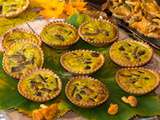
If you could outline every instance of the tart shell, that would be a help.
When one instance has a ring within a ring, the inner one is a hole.
[[[160,82],[160,77],[158,73],[150,69],[143,68],[139,67],[141,68],[123,68],[117,71],[116,76],[116,81],[120,88],[126,92],[132,94],[139,95],[143,95],[148,93],[155,89],[159,84]],[[156,76],[157,80],[154,86],[151,88],[147,90],[148,89],[141,91],[143,90],[139,91],[132,91],[134,90],[127,88],[129,87],[124,87],[120,82],[118,78],[119,72],[124,70],[144,70],[148,71],[152,73]]]
[[[30,0],[26,0],[26,2],[25,6],[21,9],[16,11],[17,12],[6,14],[1,15],[7,18],[12,18],[17,16],[23,12],[28,8],[30,4]]]
[[[49,69],[39,68],[41,69],[37,69],[30,71],[28,71],[25,75],[21,77],[19,82],[17,86],[18,90],[19,93],[26,98],[32,101],[39,102],[44,102],[52,99],[56,97],[60,94],[62,87],[62,83],[60,79],[57,75],[58,74],[56,74],[50,70]],[[39,72],[40,71],[44,71],[54,75],[57,79],[58,77],[57,81],[58,79],[58,87],[59,89],[54,95],[41,98],[39,97],[34,96],[34,97],[30,95],[25,91],[23,89],[23,85],[22,84],[23,80],[24,80],[28,77],[34,73]]]
[[[43,42],[50,46],[54,48],[63,49],[65,49],[74,44],[77,42],[78,42],[79,38],[78,32],[76,32],[77,34],[77,35],[74,40],[71,41],[66,43],[60,44],[54,44],[51,42],[50,42],[47,41],[47,43],[43,37],[41,37]],[[45,26],[44,27],[41,33],[42,35],[43,30],[49,26],[52,25],[62,24],[67,25],[73,29],[74,29],[74,31],[77,31],[77,29],[72,25],[68,23],[61,21],[54,21],[49,23]]]
[[[92,45],[97,47],[101,47],[105,45],[109,44],[115,41],[119,38],[119,34],[118,29],[114,24],[109,21],[104,20],[100,19],[93,19],[93,21],[100,21],[109,23],[110,25],[114,27],[114,29],[116,32],[116,34],[114,38],[110,40],[105,40],[100,42],[94,41],[90,41],[88,38],[81,34],[81,30],[83,26],[87,23],[88,23],[90,22],[85,22],[82,24],[80,26],[78,30],[78,32],[81,38],[88,43]]]
[[[93,73],[100,69],[103,65],[105,60],[104,56],[100,53],[95,51],[89,50],[72,50],[74,51],[70,51],[65,53],[61,56],[60,61],[61,65],[68,71],[75,74],[83,74],[81,75],[89,74]],[[82,72],[83,71],[79,72],[81,71],[76,71],[72,70],[66,66],[65,65],[64,60],[63,60],[65,56],[74,52],[80,52],[78,51],[87,52],[91,52],[98,53],[101,57],[102,60],[100,61],[102,61],[97,68],[91,71],[85,72],[86,71]]]
[[[139,63],[132,65],[134,64],[127,64],[124,62],[123,64],[120,60],[119,62],[119,59],[114,58],[114,54],[113,56],[112,51],[113,48],[119,41],[116,42],[112,44],[112,45],[109,51],[109,55],[110,57],[114,62],[115,63],[123,67],[138,67],[144,65],[149,62],[152,58],[153,54],[153,49],[145,42],[136,41],[129,39],[127,39],[123,41],[125,41],[132,42],[130,43],[135,42],[144,46],[144,45],[149,49],[152,51],[152,55],[148,58],[149,59],[144,61],[144,62]],[[119,40],[122,41],[124,40]]]
[[[67,97],[69,100],[70,101],[77,106],[84,108],[92,108],[100,105],[104,103],[109,97],[109,93],[108,89],[106,89],[105,85],[101,82],[98,80],[88,76],[75,76],[77,77],[72,77],[68,82],[65,87],[65,93]],[[68,95],[68,90],[70,86],[71,83],[74,82],[75,79],[89,79],[94,81],[92,82],[98,82],[103,89],[105,89],[105,95],[106,95],[104,99],[103,100],[93,104],[90,104],[86,102],[87,103],[83,103],[83,104],[75,100],[73,100],[71,99],[69,93]]]
[[[5,63],[7,60],[6,53],[8,51],[5,51],[5,53],[4,53],[2,62],[3,70],[8,74],[14,78],[19,79],[20,79],[21,76],[17,74],[18,75],[15,75],[9,72],[6,67],[7,65],[5,67]],[[23,41],[16,41],[18,42],[27,43],[25,44],[30,43],[36,46],[37,46],[37,47],[39,50],[42,56],[41,55],[42,62],[40,66],[36,68],[33,69],[42,68],[44,60],[44,55],[42,49],[37,45],[31,42],[26,42],[26,40],[21,40]],[[12,46],[15,46],[13,45],[17,43],[13,43],[9,48],[12,48]]]
[[[41,46],[42,43],[41,40],[40,36],[30,31],[25,30],[25,29],[20,28],[17,28],[10,30],[5,33],[2,40],[2,46],[5,50],[6,49],[11,47],[5,45],[5,41],[4,43],[6,37],[11,36],[9,35],[15,32],[19,32],[26,33],[34,35],[37,39],[37,41],[36,41],[32,39],[29,39],[28,37],[27,41],[28,43],[28,41],[36,44],[40,46]],[[23,41],[25,40],[24,38]]]

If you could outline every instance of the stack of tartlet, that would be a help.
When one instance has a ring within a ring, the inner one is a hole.
[[[18,79],[22,76],[29,70],[31,70],[35,68],[39,68],[42,67],[43,63],[43,52],[40,46],[41,44],[41,40],[40,36],[39,36],[34,33],[23,30],[25,29],[20,29],[16,28],[18,29],[13,29],[9,31],[4,34],[2,42],[2,46],[4,49],[3,63],[3,67],[6,72],[7,73],[13,77]]]

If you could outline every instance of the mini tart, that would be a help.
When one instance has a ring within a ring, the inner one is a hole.
[[[27,39],[27,41],[30,41],[40,46],[41,44],[41,40],[40,36],[39,36],[36,34],[32,32],[27,31],[23,29],[21,29],[15,28],[17,29],[13,29],[5,33],[3,37],[2,44],[3,48],[7,49],[7,47],[8,49],[10,45],[14,43],[14,42],[18,40],[22,40],[23,38],[23,40]]]
[[[108,21],[96,19],[92,20],[88,22],[86,22],[81,25],[80,26],[78,30],[78,32],[81,38],[88,43],[92,45],[100,47],[101,46],[103,46],[109,43],[111,43],[117,39],[118,39],[118,28],[114,25]]]
[[[0,0],[0,16],[3,16],[8,18],[12,17],[16,17],[17,16],[21,13],[25,11],[28,7],[30,3],[30,1],[28,0]]]
[[[117,71],[116,76],[116,81],[120,87],[120,88],[129,93],[138,95],[142,95],[150,92],[156,88],[159,84],[160,80],[159,74],[158,73],[153,71],[149,69],[141,68],[123,68],[125,69],[121,69]]]
[[[31,71],[23,77],[21,78],[18,84],[18,90],[21,95],[30,100],[37,102],[44,102],[52,99],[59,95],[61,91],[62,85],[60,78],[54,73],[52,71],[44,69],[36,69],[38,70],[34,70],[34,72],[31,72]]]
[[[135,41],[130,39],[125,39],[127,40],[121,40],[117,42],[114,43],[111,47],[109,51],[110,58],[117,64],[124,67],[130,67],[141,66],[145,64],[150,61],[151,57],[152,59],[153,52],[152,48],[148,45],[145,43],[139,41]]]
[[[109,92],[108,89],[106,89],[105,85],[101,82],[100,81],[90,77],[84,76],[76,76],[78,77],[74,77],[69,80],[65,88],[65,92],[68,99],[74,104],[80,107],[85,108],[90,108],[95,107],[103,103],[107,100],[109,96]]]
[[[101,68],[104,63],[104,56],[100,53],[95,51],[87,50],[73,50],[75,51],[71,51],[63,54],[60,59],[61,64],[67,71],[77,74],[90,74],[96,71]]]
[[[64,48],[68,47],[73,44],[77,42],[79,40],[79,36],[77,31],[76,28],[71,25],[70,24],[59,21],[55,22],[50,23],[44,27],[41,33],[42,40],[48,45],[55,48]]]
[[[40,47],[37,45],[33,43],[24,41],[18,41],[14,43],[10,46],[10,49],[7,49],[4,54],[3,59],[3,67],[4,71],[13,77],[18,79],[22,76],[27,72],[30,70],[34,70],[33,69],[42,67],[43,63],[43,53]]]

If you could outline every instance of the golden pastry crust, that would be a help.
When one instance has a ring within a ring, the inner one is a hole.
[[[88,22],[85,22],[79,26],[78,32],[81,38],[88,43],[92,45],[100,47],[113,42],[118,39],[119,34],[118,29],[117,27],[110,22],[105,20],[98,19],[94,19]]]
[[[5,33],[3,37],[2,43],[2,47],[6,49],[10,47],[10,45],[18,40],[22,40],[24,41],[26,39],[28,39],[26,40],[34,43],[40,46],[41,44],[41,40],[40,36],[30,31],[25,30],[25,29],[20,28],[16,28],[11,30],[10,30]]]
[[[7,1],[1,1],[2,9],[0,16],[3,16],[7,18],[15,17],[22,13],[23,12],[29,7],[30,1],[28,0],[24,0],[22,1],[9,1],[7,4]],[[23,4],[21,3],[22,6],[18,6],[21,4],[16,2],[25,2]]]
[[[160,18],[160,8],[158,4],[157,4],[155,0],[146,0],[148,1],[144,0],[143,0],[142,5],[142,7],[143,11],[151,15],[151,16]]]
[[[141,66],[145,64],[151,60],[153,53],[153,51],[151,47],[147,44],[143,42],[131,40],[132,39],[127,39],[125,40],[121,40],[114,43],[111,47],[109,51],[110,58],[117,64],[124,67],[132,67]]]
[[[119,70],[118,70],[116,74],[116,81],[120,88],[124,90],[124,91],[129,93],[132,94],[139,95],[143,95],[148,93],[155,89],[159,84],[160,80],[159,74],[156,72],[149,69],[141,68],[124,68]]]
[[[142,16],[140,20],[136,21],[130,23],[130,27],[134,28],[135,29],[140,33],[145,35],[146,36],[155,38],[159,39],[160,37],[160,26],[159,28],[160,23],[160,19],[156,18],[158,19],[151,19],[151,20],[146,17],[146,16]]]
[[[94,72],[95,72],[102,67],[104,63],[104,59],[105,59],[103,55],[100,53],[95,51],[87,50],[73,50],[75,51],[71,51],[63,54],[60,59],[61,64],[67,71],[77,74],[90,74]]]
[[[26,42],[26,40],[20,40],[22,41],[17,41],[17,42],[12,44],[10,47],[10,49],[7,49],[4,54],[2,64],[3,64],[3,68],[6,73],[17,79],[18,79],[22,76],[27,72],[36,68],[41,68],[43,64],[44,59],[43,56],[43,52],[39,46],[31,42]]]
[[[51,71],[47,69],[36,69],[38,70],[30,71],[28,73],[21,77],[21,78],[18,84],[18,90],[21,95],[30,100],[37,102],[44,102],[52,99],[56,97],[60,94],[62,88],[62,84],[60,79],[56,74]]]
[[[129,0],[117,1],[111,0],[110,9],[110,11],[114,14],[112,15],[118,18],[122,19],[127,23],[129,24],[129,28],[130,27],[137,30],[140,33],[148,37],[153,37],[151,38],[159,39],[160,37],[160,22],[158,22],[157,23],[157,19],[159,21],[160,21],[160,8],[156,2],[155,0]],[[156,23],[154,19],[155,19],[156,19]]]
[[[98,80],[95,79],[87,76],[76,76],[78,77],[74,77],[69,80],[65,88],[65,92],[67,97],[71,102],[77,106],[84,108],[90,108],[95,107],[102,104],[108,99],[109,95],[109,93],[104,84]]]
[[[61,49],[66,48],[74,44],[79,40],[79,36],[76,28],[72,25],[65,22],[55,21],[53,22],[52,22],[46,25],[43,29],[41,33],[41,35],[43,42],[44,42],[48,45],[52,47]]]
[[[130,0],[120,1],[116,1],[112,0],[110,4],[110,9],[109,7],[110,11],[114,14],[112,15],[120,19],[124,19],[124,20],[131,16],[131,15],[139,10],[141,4],[140,3],[139,4],[140,0]]]

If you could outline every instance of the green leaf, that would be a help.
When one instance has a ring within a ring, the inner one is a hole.
[[[77,12],[77,13],[72,14],[74,15],[69,16],[67,20],[65,21],[73,25],[77,28],[80,27],[78,26],[84,22],[89,21],[90,21],[91,18],[87,15],[85,14],[81,14]]]

